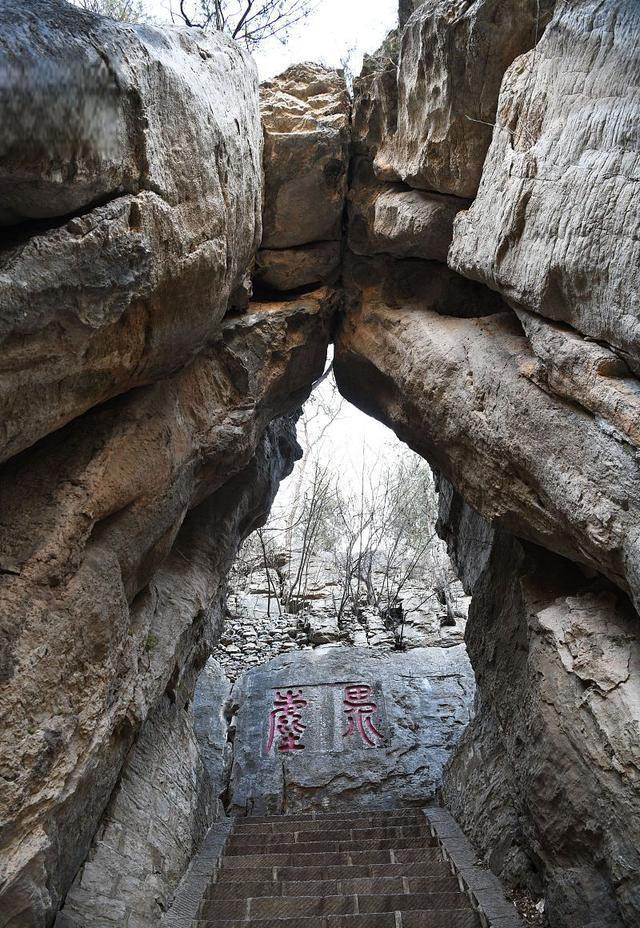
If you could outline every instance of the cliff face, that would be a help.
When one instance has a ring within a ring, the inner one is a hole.
[[[2,73],[3,152],[0,203],[6,230],[0,281],[3,357],[0,403],[4,412],[0,573],[2,612],[2,856],[1,925],[23,927],[50,924],[95,839],[90,861],[69,896],[62,924],[156,920],[211,816],[202,763],[195,752],[189,709],[195,680],[219,634],[224,578],[242,538],[265,518],[279,482],[299,455],[290,418],[323,370],[335,298],[329,289],[286,302],[255,302],[243,312],[236,311],[261,233],[262,150],[257,79],[252,61],[235,44],[221,37],[118,25],[57,1],[3,4]],[[165,821],[162,787],[172,779],[189,784]]]
[[[2,0],[0,174],[0,336],[2,340],[0,536],[2,743],[0,926],[50,926],[63,899],[58,926],[154,925],[214,813],[211,755],[200,756],[193,733],[193,686],[220,632],[225,578],[241,539],[264,519],[278,484],[296,459],[294,415],[321,374],[331,333],[336,336],[335,374],[344,396],[388,424],[441,474],[441,530],[473,601],[466,638],[478,685],[479,710],[445,776],[444,795],[497,873],[544,892],[552,928],[631,928],[640,918],[638,784],[640,761],[640,697],[637,691],[640,509],[638,343],[638,140],[640,11],[634,0],[537,3],[519,0],[402,4],[405,28],[365,63],[351,112],[341,75],[315,65],[295,66],[259,91],[251,59],[223,36],[117,25],[53,0]]]
[[[549,7],[513,3],[425,3],[410,17],[401,36],[397,71],[390,71],[386,57],[372,62],[356,87],[354,124],[358,137],[358,165],[350,198],[349,245],[360,256],[346,261],[347,312],[336,343],[336,376],[343,395],[390,426],[441,473],[441,529],[472,600],[466,639],[478,683],[479,713],[445,775],[445,797],[496,871],[509,881],[544,890],[549,925],[632,926],[640,914],[637,872],[640,704],[635,680],[638,628],[639,581],[638,520],[639,515],[637,329],[637,188],[640,12],[634,2],[558,3],[549,23]]]

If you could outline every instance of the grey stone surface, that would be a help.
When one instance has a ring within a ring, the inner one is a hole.
[[[268,428],[274,416],[295,410],[323,369],[331,309],[307,298],[301,315],[299,302],[260,308],[226,321],[224,338],[184,371],[143,391],[135,391],[71,424],[65,432],[4,467],[1,491],[4,526],[0,564],[15,564],[16,572],[0,575],[1,600],[13,617],[11,629],[6,628],[1,754],[7,786],[0,794],[0,805],[7,824],[2,835],[3,882],[0,905],[7,927],[24,928],[50,920],[86,856],[126,758],[144,722],[165,691],[175,692],[182,678],[203,665],[215,642],[223,583],[242,537],[265,518],[279,479],[289,471],[298,452],[290,420]],[[46,774],[36,764],[43,751],[47,758]],[[317,333],[311,340],[304,334],[309,322]],[[45,665],[35,656],[47,652]]]
[[[285,249],[262,249],[258,252],[254,277],[256,284],[279,291],[288,291],[321,283],[334,283],[339,276],[341,260],[341,245],[338,240],[328,242],[314,242],[308,245]]]
[[[55,923],[56,928],[85,928],[86,924],[102,928],[154,924],[168,907],[172,891],[193,857],[216,813],[216,795],[208,773],[209,764],[203,763],[194,733],[192,713],[184,708],[186,693],[182,691],[177,701],[164,697],[148,720],[128,759],[114,796],[102,820],[99,835],[66,897],[63,908]]]
[[[624,596],[596,576],[586,576],[573,564],[482,526],[481,518],[458,500],[444,512],[442,526],[453,539],[468,538],[458,549],[464,557],[482,566],[475,576],[466,640],[477,677],[480,710],[461,740],[444,774],[444,799],[490,865],[509,882],[540,892],[540,877],[544,880],[545,912],[553,928],[574,928],[575,924],[613,928],[636,925],[640,913],[639,840],[640,703],[637,616]]]
[[[328,646],[313,651],[284,655],[244,675],[234,686],[231,699],[235,712],[235,746],[230,788],[231,807],[239,811],[274,813],[319,809],[329,811],[377,806],[388,807],[429,802],[439,786],[442,768],[469,719],[474,686],[464,647],[416,649],[404,654],[383,654],[368,649]],[[289,738],[276,727],[282,714],[272,715],[281,695],[285,700],[288,690],[300,704],[300,736],[293,751],[280,750]],[[361,733],[357,720],[360,713],[355,711],[353,731],[344,703],[347,685],[362,685],[371,689],[361,701],[375,704],[375,709],[364,711]],[[375,731],[365,720],[371,718]]]
[[[525,924],[512,903],[506,899],[502,885],[495,875],[478,865],[476,853],[464,835],[460,827],[448,810],[428,807],[423,810],[435,836],[439,839],[446,856],[451,862],[463,885],[486,920],[490,928],[525,928]]]
[[[471,198],[476,192],[491,139],[491,126],[495,120],[499,89],[505,71],[516,57],[533,46],[552,5],[551,0],[429,0],[418,6],[402,31],[398,69],[398,101],[396,131],[388,134],[378,149],[375,160],[376,173],[382,180],[403,181],[413,187]]]
[[[231,761],[231,747],[228,740],[228,721],[225,715],[225,708],[231,689],[231,682],[218,662],[213,658],[209,658],[198,678],[193,700],[193,727],[199,750],[208,777],[216,819],[225,814],[220,798],[225,788]]]
[[[265,141],[264,148],[264,187],[263,248],[281,249],[323,241],[337,241],[341,238],[342,215],[347,186],[350,132],[350,105],[343,76],[329,68],[309,63],[292,66],[279,76],[261,86],[261,110]]]
[[[386,620],[382,609],[363,603],[357,611],[350,605],[346,606],[338,619],[338,607],[342,593],[343,577],[331,551],[318,551],[311,556],[307,568],[306,596],[298,613],[288,613],[281,599],[287,576],[295,575],[300,552],[279,552],[279,569],[270,568],[270,590],[260,554],[256,561],[247,561],[245,551],[230,576],[225,626],[214,655],[233,681],[245,671],[283,653],[314,648],[329,643],[365,646],[389,652],[424,647],[454,647],[463,643],[469,599],[455,576],[443,543],[436,540],[433,544],[433,560],[423,577],[416,576],[405,583],[402,593],[403,625],[392,625]],[[444,589],[434,589],[435,573],[445,577]],[[381,579],[374,568],[373,583],[380,585]]]
[[[211,826],[201,846],[176,890],[170,907],[160,921],[161,928],[190,928],[200,912],[206,892],[215,877],[232,825],[232,820],[226,819]]]

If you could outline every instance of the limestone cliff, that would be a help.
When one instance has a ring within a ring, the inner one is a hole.
[[[220,633],[225,577],[242,538],[265,517],[278,484],[298,454],[292,420],[323,368],[329,339],[335,334],[337,382],[346,397],[393,428],[440,472],[442,532],[473,600],[466,639],[478,684],[478,711],[445,775],[444,796],[497,873],[544,893],[550,928],[634,928],[640,916],[638,795],[640,699],[637,693],[640,511],[638,341],[638,139],[640,10],[635,0],[440,0],[402,5],[403,28],[366,61],[351,110],[341,74],[316,65],[295,66],[260,91],[251,59],[225,37],[193,31],[117,25],[56,0],[0,0],[0,110],[5,130],[0,145],[0,338],[2,342],[0,552],[2,757],[0,927],[45,928],[58,916],[60,926],[155,925],[214,812],[211,757],[195,746],[192,700],[196,678]]]
[[[354,122],[359,137],[350,206],[349,246],[362,257],[345,261],[347,311],[336,343],[336,376],[343,395],[389,425],[441,473],[442,529],[472,600],[466,638],[478,683],[479,710],[445,776],[445,797],[498,874],[545,894],[546,914],[552,928],[635,926],[640,915],[637,869],[640,705],[633,670],[638,658],[640,472],[637,457],[636,273],[638,124],[640,9],[630,0],[557,4],[549,22],[549,6],[509,3],[424,3],[409,19],[401,36],[393,111],[393,76],[383,56],[357,81]]]
[[[80,11],[59,0],[39,0],[29,5],[3,0],[1,108],[3,123],[0,212],[7,227],[1,258],[3,458],[1,498],[2,707],[0,924],[14,928],[50,925],[77,874],[61,924],[155,923],[211,816],[204,767],[195,750],[189,706],[195,681],[219,634],[224,580],[241,539],[265,517],[279,482],[298,455],[291,418],[323,369],[336,298],[329,289],[286,302],[253,303],[244,313],[236,310],[261,236],[262,149],[256,69],[247,55],[226,38],[186,31],[124,26]],[[189,783],[164,820],[163,781]],[[93,842],[88,865],[78,873]]]

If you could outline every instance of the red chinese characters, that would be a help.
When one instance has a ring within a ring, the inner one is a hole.
[[[364,684],[346,686],[344,690],[344,709],[348,722],[348,727],[343,737],[348,737],[357,733],[364,744],[373,748],[384,741],[384,736],[375,726],[373,717],[379,708],[373,698],[372,686]]]
[[[296,691],[289,689],[285,691],[276,691],[272,710],[270,714],[269,732],[267,746],[267,754],[271,751],[275,742],[279,752],[288,753],[304,750],[304,745],[300,742],[306,726],[302,721],[302,710],[309,704],[302,694],[302,690]]]

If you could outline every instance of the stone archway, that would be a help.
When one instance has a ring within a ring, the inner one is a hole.
[[[248,56],[226,40],[196,34],[125,29],[52,0],[6,1],[5,92],[0,99],[10,129],[0,171],[0,219],[8,228],[0,282],[4,341],[2,518],[4,859],[3,918],[10,928],[49,925],[93,846],[134,744],[151,760],[169,730],[191,737],[180,716],[220,626],[220,589],[240,538],[264,517],[278,482],[297,455],[291,418],[321,373],[328,343],[335,337],[337,379],[346,397],[382,419],[431,462],[441,475],[441,528],[474,601],[468,641],[483,704],[445,783],[447,799],[500,873],[543,881],[551,925],[632,926],[638,914],[637,665],[638,502],[636,148],[619,144],[618,128],[636,115],[638,8],[629,0],[557,5],[478,2],[453,19],[446,0],[425,4],[364,68],[352,111],[339,74],[301,65],[263,89],[265,195],[263,248],[258,249],[255,299],[245,285],[260,238],[261,136],[256,73]],[[192,774],[193,793],[181,809],[153,888],[162,905],[193,850],[188,841],[207,818],[198,798],[198,757],[185,749],[175,770]],[[121,893],[126,843],[113,856],[113,885],[92,888],[90,858],[79,883],[92,907]]]

